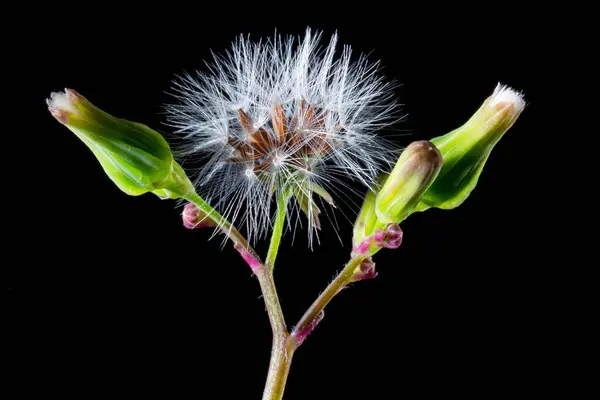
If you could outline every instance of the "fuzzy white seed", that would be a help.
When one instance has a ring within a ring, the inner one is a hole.
[[[167,106],[168,123],[177,130],[178,139],[173,148],[177,157],[200,163],[195,181],[200,194],[234,223],[244,223],[251,241],[266,234],[271,226],[273,199],[281,190],[292,190],[297,204],[292,203],[292,211],[301,210],[308,218],[309,242],[320,224],[318,218],[317,197],[326,198],[329,204],[333,203],[329,194],[338,195],[350,187],[347,181],[353,180],[368,187],[381,171],[388,168],[397,157],[396,149],[380,135],[379,131],[401,118],[394,97],[395,84],[378,75],[378,63],[371,63],[363,56],[353,57],[350,47],[345,46],[337,53],[338,36],[334,34],[324,48],[319,46],[322,34],[308,29],[303,38],[276,36],[255,42],[240,36],[225,54],[216,55],[206,70],[181,76],[174,84],[174,95],[178,102]],[[294,226],[298,225],[299,213],[290,213],[288,220]],[[348,199],[347,193],[339,198]]]

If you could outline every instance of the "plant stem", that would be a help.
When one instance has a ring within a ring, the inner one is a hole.
[[[257,254],[237,229],[204,201],[201,197],[194,193],[185,197],[186,200],[194,204],[219,226],[222,232],[228,236],[256,276],[259,282],[272,330],[272,346],[269,370],[263,395],[264,400],[278,400],[282,399],[295,347],[292,341],[288,340],[289,336],[274,281],[272,269],[278,251],[285,219],[286,208],[289,195],[283,194],[278,197],[278,207],[266,264],[262,264]]]
[[[275,261],[278,251],[285,222],[287,203],[290,197],[290,193],[285,189],[280,192],[277,198],[277,207],[271,240],[266,260],[266,268],[272,271],[274,269]]]
[[[255,272],[260,283],[267,311],[271,324],[273,337],[269,369],[263,394],[263,400],[278,400],[282,399],[295,347],[292,341],[290,341],[274,283],[272,271],[267,268],[261,268]]]
[[[359,255],[352,258],[338,275],[310,307],[301,319],[291,334],[287,333],[272,276],[272,271],[267,268],[260,269],[257,273],[265,298],[265,302],[273,330],[273,340],[269,370],[262,400],[282,400],[294,353],[322,318],[324,309],[336,294],[351,281],[355,270],[367,256]]]
[[[288,338],[276,344],[274,340],[274,342],[271,355],[270,366],[265,387],[263,394],[263,400],[282,400],[288,376],[290,369],[292,360],[296,347],[293,341]]]
[[[220,228],[234,243],[235,247],[246,260],[259,281],[272,331],[272,345],[269,369],[263,394],[263,400],[282,400],[294,353],[323,317],[323,310],[336,294],[351,281],[355,270],[367,256],[358,254],[352,258],[338,275],[315,301],[300,320],[292,333],[288,333],[273,277],[273,270],[280,243],[285,222],[287,203],[291,195],[286,191],[282,191],[277,199],[277,209],[266,264],[261,263],[257,254],[237,229],[195,193],[185,196],[186,200],[194,204],[217,224]]]
[[[270,321],[274,340],[277,339],[285,339],[288,335],[286,326],[275,285],[272,272],[263,266],[263,268],[259,268],[254,272],[259,281],[265,304],[267,313]]]
[[[364,255],[356,255],[348,262],[344,268],[313,303],[300,320],[289,337],[295,344],[296,348],[301,345],[307,336],[311,333],[323,316],[323,310],[327,305],[351,280],[355,270],[362,262],[367,257]]]
[[[263,394],[263,400],[278,400],[282,399],[295,347],[289,339],[289,335],[281,309],[273,277],[273,270],[279,247],[285,222],[287,203],[291,194],[286,190],[282,190],[277,197],[277,207],[271,239],[265,265],[255,272],[259,280],[263,294],[273,333],[271,354],[268,373]]]
[[[222,216],[196,193],[186,194],[184,199],[195,205],[211,219],[230,240],[241,248],[247,249],[247,250],[258,262],[260,259],[256,252],[249,244],[245,238],[233,225]]]

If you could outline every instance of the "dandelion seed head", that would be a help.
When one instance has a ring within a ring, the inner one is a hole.
[[[395,161],[397,155],[394,146],[377,133],[400,118],[394,96],[395,83],[379,75],[379,64],[369,62],[365,56],[352,57],[350,46],[337,47],[338,37],[335,33],[325,47],[319,47],[323,35],[307,29],[303,38],[277,35],[256,41],[240,36],[224,54],[216,54],[205,69],[182,75],[173,84],[173,95],[179,101],[166,106],[169,125],[175,128],[177,140],[173,147],[177,157],[201,164],[194,179],[199,194],[237,226],[244,226],[251,241],[265,236],[271,228],[274,197],[286,190],[293,194],[287,217],[290,229],[302,223],[301,214],[306,218],[309,243],[320,226],[319,215],[322,211],[317,203],[335,205],[331,194],[338,195],[353,188],[347,181],[354,181],[369,187],[379,173]]]

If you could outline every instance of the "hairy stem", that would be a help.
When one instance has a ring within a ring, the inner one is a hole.
[[[263,400],[277,400],[282,399],[293,353],[293,348],[289,349],[288,337],[289,337],[277,293],[273,277],[272,271],[265,266],[255,271],[261,287],[268,316],[271,324],[272,332],[272,345],[269,369],[263,394]]]
[[[301,319],[291,334],[287,333],[282,315],[281,319],[283,328],[276,330],[273,324],[280,320],[278,315],[271,315],[268,304],[273,301],[265,296],[265,300],[273,328],[273,340],[269,371],[262,400],[282,400],[294,353],[323,317],[323,311],[326,306],[337,293],[351,281],[355,270],[365,258],[362,254],[352,258],[343,269],[311,306]],[[259,280],[263,286],[262,275],[272,278],[265,280],[266,285],[272,284],[273,294],[277,296],[273,282],[271,269],[265,268],[260,271]],[[263,287],[263,293],[268,293],[271,289]]]
[[[271,326],[274,339],[285,339],[288,335],[282,310],[280,304],[272,273],[268,269],[263,267],[256,270],[255,273],[259,281],[263,296],[267,312]]]
[[[290,340],[292,340],[296,348],[301,345],[306,338],[312,331],[323,317],[324,313],[324,309],[327,305],[347,284],[351,282],[355,270],[367,256],[361,255],[356,255],[348,262],[344,268],[313,303],[303,316],[295,327],[290,336]]]
[[[287,205],[290,195],[287,190],[282,190],[277,198],[277,206],[271,239],[271,240],[266,260],[266,268],[272,271],[274,269],[275,261],[278,251],[285,222]]]
[[[287,332],[283,335],[273,335],[273,339],[270,360],[269,369],[263,393],[263,400],[278,400],[282,399],[285,390],[287,379],[289,373],[294,352],[296,348],[295,342],[291,340]]]
[[[294,353],[323,317],[324,308],[342,288],[351,282],[355,270],[367,256],[357,255],[352,258],[338,275],[308,309],[296,326],[292,333],[288,333],[273,277],[273,268],[281,240],[286,214],[287,203],[291,195],[284,190],[277,198],[277,209],[266,264],[261,263],[256,252],[238,230],[200,197],[196,194],[187,195],[185,199],[195,205],[212,219],[229,238],[245,260],[246,260],[259,281],[272,331],[272,345],[269,369],[263,394],[263,400],[282,400]]]

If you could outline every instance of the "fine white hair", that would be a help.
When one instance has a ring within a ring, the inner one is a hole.
[[[515,108],[517,113],[519,113],[525,108],[526,104],[523,93],[515,90],[509,86],[499,83],[498,83],[494,91],[490,97],[490,105],[493,106],[498,104],[505,103],[512,104]]]
[[[307,214],[309,242],[319,225],[313,214],[320,212],[314,200],[319,197],[329,203],[345,189],[350,189],[347,178],[370,188],[378,174],[395,161],[397,155],[393,146],[377,132],[401,118],[394,96],[395,83],[379,75],[379,63],[370,63],[363,54],[353,60],[350,46],[342,46],[341,52],[337,52],[338,35],[334,34],[325,47],[319,47],[322,33],[307,29],[303,38],[277,35],[254,42],[242,36],[238,37],[227,52],[215,56],[204,70],[183,74],[174,82],[172,95],[179,101],[166,106],[169,125],[175,128],[176,139],[173,148],[177,157],[190,161],[202,161],[194,178],[199,194],[233,223],[245,227],[251,240],[262,237],[271,229],[273,198],[285,188],[292,191],[296,200],[289,203],[287,220],[292,228],[301,222],[299,210]],[[230,146],[232,142],[246,143],[251,139],[247,133],[261,129],[268,134],[268,168],[260,168],[265,157],[239,162],[230,162],[236,150]],[[295,126],[295,140],[285,146],[276,140],[275,114],[277,109],[284,116],[279,119]],[[315,150],[316,142],[326,145],[327,151]],[[240,123],[240,112],[246,124]]]

